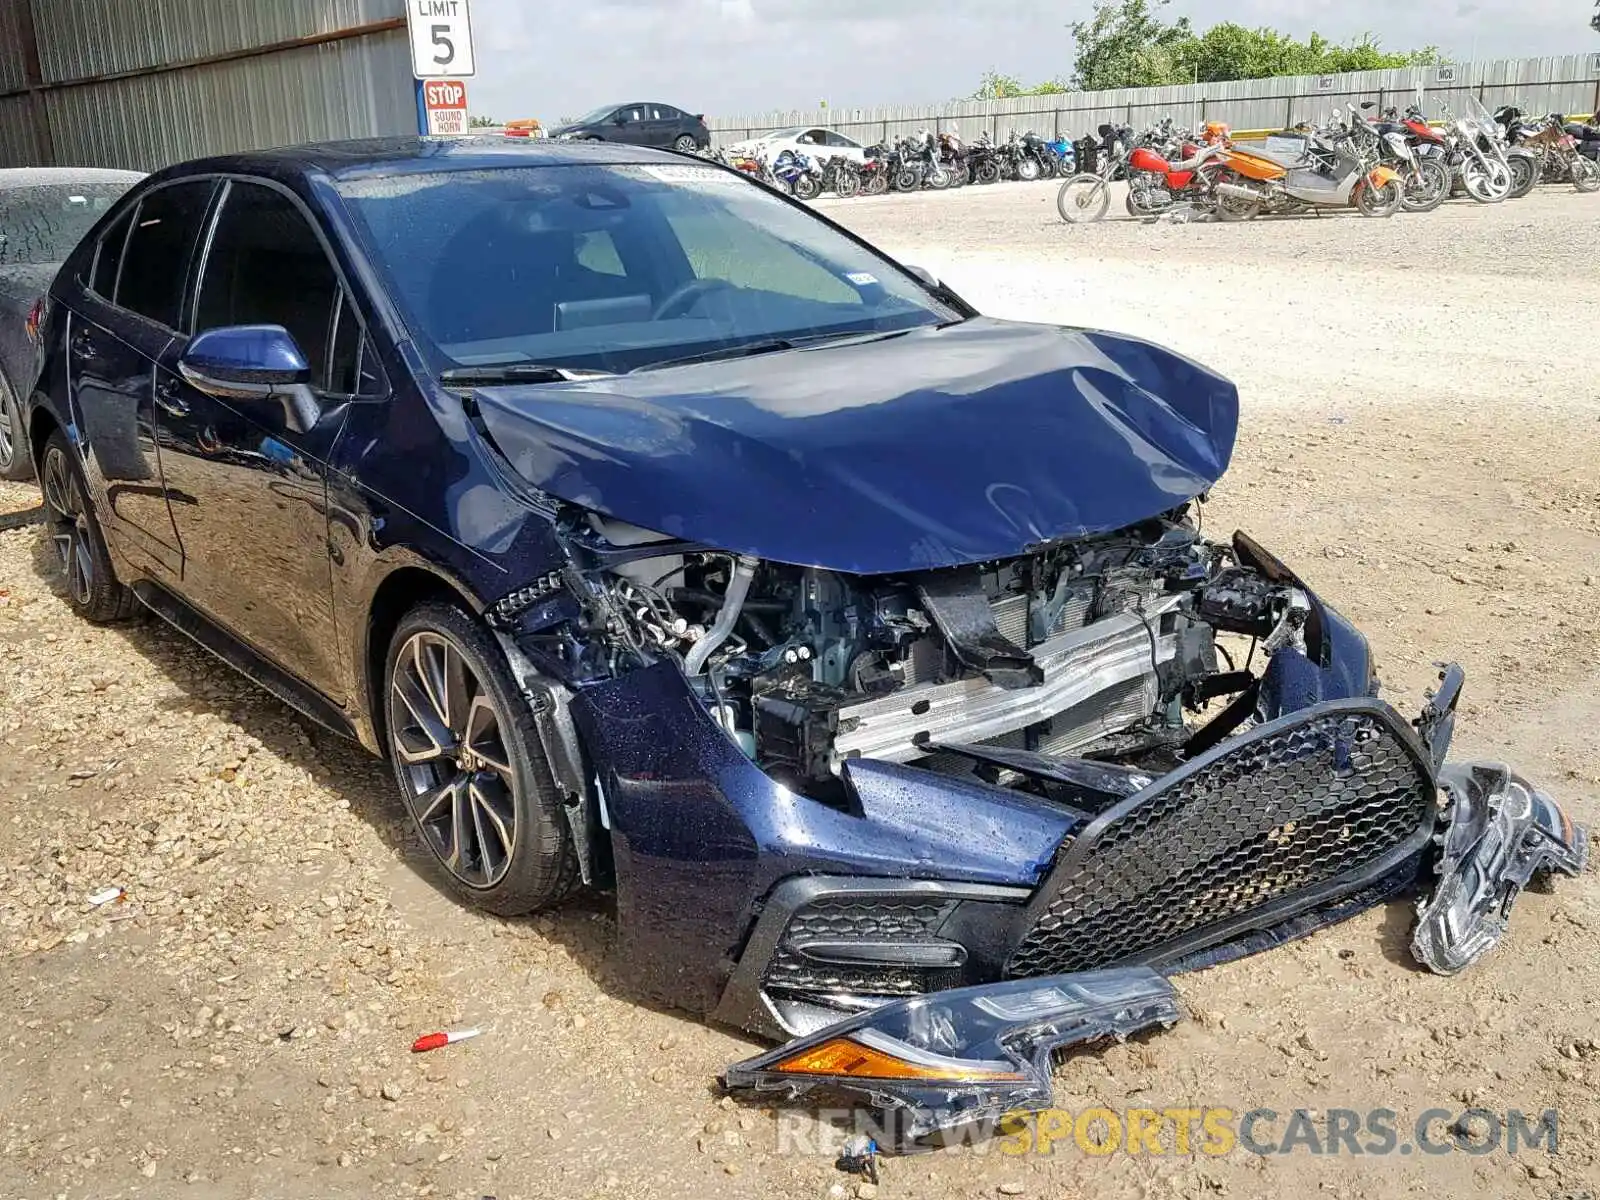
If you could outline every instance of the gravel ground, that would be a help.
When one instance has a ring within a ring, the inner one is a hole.
[[[304,722],[156,623],[100,631],[72,621],[36,530],[0,534],[0,1040],[0,1197],[217,1196],[840,1196],[856,1189],[824,1156],[779,1152],[773,1114],[718,1099],[713,1076],[753,1043],[636,1002],[613,955],[609,905],[589,900],[536,920],[500,921],[462,911],[433,889],[399,820],[381,766]],[[1246,526],[1370,632],[1386,686],[1412,708],[1444,655],[1468,668],[1458,751],[1513,760],[1593,821],[1600,787],[1593,732],[1600,715],[1593,609],[1600,596],[1600,343],[1590,254],[1600,209],[1594,199],[1556,190],[1498,208],[1450,205],[1429,217],[1063,227],[1048,186],[1020,186],[819,206],[906,259],[928,266],[989,313],[1125,330],[1171,343],[1239,381],[1246,414],[1235,466],[1206,511],[1213,531]],[[1421,974],[1408,959],[1409,906],[1383,908],[1290,947],[1180,981],[1196,1017],[1170,1032],[1067,1060],[1056,1079],[1063,1107],[1392,1108],[1407,1122],[1429,1108],[1559,1109],[1560,1153],[1390,1157],[1087,1156],[1065,1143],[1051,1157],[960,1150],[892,1162],[877,1194],[887,1197],[1048,1196],[1593,1196],[1599,1182],[1600,893],[1593,875],[1524,897],[1501,949],[1455,981]],[[429,1056],[406,1053],[422,1031],[481,1024],[484,1037]],[[95,910],[85,897],[115,883],[128,900]],[[27,489],[0,484],[0,511],[19,505]]]

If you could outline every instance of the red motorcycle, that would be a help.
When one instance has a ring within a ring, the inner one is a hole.
[[[1203,145],[1186,140],[1180,145],[1181,161],[1172,162],[1152,148],[1143,145],[1132,150],[1127,163],[1130,187],[1126,203],[1129,213],[1136,217],[1154,217],[1180,203],[1186,203],[1205,211],[1214,205],[1213,185],[1223,166],[1216,157],[1231,144],[1227,126],[1211,122],[1206,127]]]

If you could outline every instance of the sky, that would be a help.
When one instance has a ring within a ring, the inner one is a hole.
[[[611,103],[650,99],[721,117],[810,108],[940,103],[971,93],[989,67],[1029,82],[1070,74],[1073,46],[1065,24],[1088,15],[1092,0],[568,0],[559,4],[514,0],[471,0],[478,74],[469,91],[473,112],[498,118],[537,117],[548,124]],[[1172,0],[1163,19],[1188,16],[1199,30],[1226,19],[1250,26],[1268,25],[1303,38],[1314,30],[1341,42],[1370,31],[1384,48],[1409,49],[1433,43],[1457,60],[1600,52],[1600,36],[1587,26],[1595,10],[1586,0]]]

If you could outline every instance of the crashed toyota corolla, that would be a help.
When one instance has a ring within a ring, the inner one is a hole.
[[[1073,1037],[1126,1031],[1173,1017],[1161,975],[1264,948],[1411,889],[1433,894],[1418,921],[1417,952],[1435,970],[1456,971],[1495,942],[1515,891],[1539,870],[1582,870],[1587,842],[1551,799],[1503,768],[1446,766],[1461,672],[1408,714],[1382,700],[1368,642],[1293,569],[1249,536],[1203,537],[1199,511],[1235,447],[1236,388],[1196,362],[1130,336],[993,319],[794,202],[729,170],[629,148],[412,141],[272,152],[167,170],[112,216],[59,278],[46,319],[46,367],[29,428],[76,605],[95,620],[118,613],[120,586],[306,711],[388,755],[421,836],[464,897],[503,914],[558,903],[578,882],[616,889],[620,963],[657,999],[771,1037],[824,1036],[804,1071],[937,1080],[969,1041],[1020,1061]],[[170,310],[187,326],[144,357],[176,364],[156,421],[161,488],[112,477],[116,460],[147,460],[61,350],[75,333],[117,328],[106,255],[145,253],[141,203],[190,221],[197,294]],[[260,483],[258,517],[226,527],[260,545],[217,544],[204,518]],[[326,536],[279,515],[320,474],[327,491]],[[253,290],[249,272],[269,268],[324,285]],[[179,545],[164,557],[162,524],[138,521],[164,493]],[[206,197],[172,214],[175,190],[200,184]]]

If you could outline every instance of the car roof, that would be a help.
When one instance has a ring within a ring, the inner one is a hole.
[[[578,142],[498,136],[432,137],[410,136],[320,143],[192,160],[165,170],[164,177],[217,173],[259,174],[269,176],[324,174],[337,178],[375,177],[443,171],[574,165],[615,165],[683,162],[681,154],[610,142]]]
[[[111,182],[133,183],[145,177],[142,172],[95,168],[71,167],[26,167],[0,169],[0,190],[22,187],[45,186],[70,186],[76,183]]]

